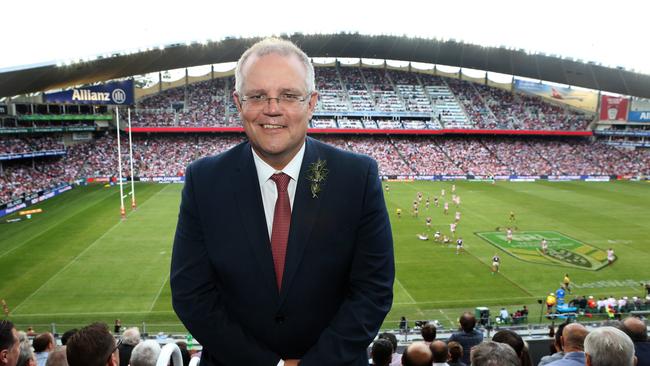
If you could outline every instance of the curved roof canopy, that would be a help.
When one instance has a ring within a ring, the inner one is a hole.
[[[613,68],[540,54],[531,54],[524,51],[493,47],[485,47],[451,40],[445,41],[397,36],[380,36],[340,33],[338,34],[310,35],[295,34],[285,37],[297,43],[310,57],[337,57],[387,59],[445,65],[490,71],[645,98],[650,98],[650,75],[625,70],[621,68]],[[237,61],[244,50],[260,38],[232,38],[206,44],[177,44],[158,49],[127,55],[116,54],[107,58],[99,58],[92,61],[63,66],[51,65],[0,73],[0,97],[36,92],[179,68]]]

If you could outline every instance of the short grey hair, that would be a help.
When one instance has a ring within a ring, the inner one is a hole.
[[[21,342],[19,352],[19,356],[16,365],[19,366],[25,366],[29,365],[29,361],[32,360],[36,360],[35,356],[30,345],[25,343]]]
[[[290,41],[278,38],[266,38],[254,44],[244,52],[238,61],[235,71],[235,89],[237,93],[241,93],[244,81],[244,76],[242,72],[243,67],[247,61],[251,56],[255,56],[259,57],[271,54],[275,54],[283,56],[289,56],[293,55],[297,57],[304,66],[306,70],[306,76],[305,85],[308,92],[315,91],[315,74],[313,65],[307,55],[298,47]]]
[[[471,366],[520,366],[520,360],[512,347],[504,343],[499,343],[492,341],[486,341],[476,346],[471,349]]]
[[[147,340],[143,342],[138,344],[134,348],[132,352],[131,357],[129,362],[130,366],[155,366],[161,351],[161,347],[156,341],[152,340]]]
[[[622,331],[613,327],[605,326],[594,330],[587,336],[584,343],[585,353],[589,354],[592,366],[634,366],[634,345],[629,336]]]
[[[134,346],[141,342],[141,336],[138,327],[130,327],[132,328],[128,328],[123,332],[122,337],[122,343]]]

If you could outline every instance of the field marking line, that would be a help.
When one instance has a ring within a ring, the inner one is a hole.
[[[453,329],[456,325],[452,319],[448,317],[446,313],[441,310],[443,309],[439,309],[439,312],[446,318],[450,325],[450,329]]]
[[[399,285],[397,286],[401,287],[404,292],[411,302],[405,304],[417,304],[417,303],[400,281],[396,276],[395,278],[395,282]]]
[[[6,255],[23,246],[37,237],[43,234],[58,225],[59,224],[51,224],[39,232],[26,239],[21,243],[5,252],[0,254],[0,258],[1,258]],[[85,209],[86,208],[83,208],[70,215],[70,217]],[[97,192],[101,192],[101,190],[97,190],[99,191],[90,192],[90,194],[93,194]],[[61,221],[62,222],[66,220],[68,219]]]
[[[77,262],[79,258],[87,252],[122,223],[125,221],[119,220],[111,227],[106,231],[98,238],[94,241],[80,253],[76,256],[68,263],[53,275],[38,288],[27,297],[15,307],[12,311],[12,313],[16,313],[21,307],[24,304],[40,291],[54,279],[62,273],[73,264]],[[152,196],[139,207],[141,207],[147,204],[154,197],[159,193],[165,190],[168,187],[165,187]],[[131,211],[127,214],[127,218],[128,217],[138,212],[139,211]]]
[[[151,304],[149,308],[149,312],[151,312],[153,309],[164,287],[164,286],[169,278],[170,274],[169,270],[166,275],[163,279],[163,282],[158,291]]]

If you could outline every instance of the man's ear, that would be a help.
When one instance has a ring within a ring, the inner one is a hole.
[[[239,94],[235,91],[232,92],[234,102],[239,113],[241,113],[242,112],[241,107],[241,102]]]
[[[109,366],[119,366],[120,362],[119,361],[119,351],[116,351],[112,353],[107,364]]]

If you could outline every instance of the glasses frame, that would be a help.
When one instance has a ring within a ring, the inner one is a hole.
[[[302,104],[306,101],[310,100],[314,93],[314,91],[310,91],[305,94],[294,99],[287,96],[292,94],[290,93],[284,93],[277,97],[270,97],[264,94],[249,96],[241,96],[238,94],[242,107],[245,107],[250,110],[261,110],[270,104],[270,100],[276,100],[278,107],[285,109]]]

